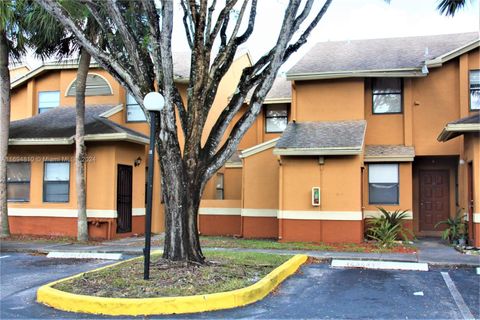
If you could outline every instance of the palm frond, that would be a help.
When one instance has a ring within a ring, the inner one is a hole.
[[[467,0],[440,0],[437,6],[437,10],[442,14],[448,16],[453,16],[460,10],[466,6]]]

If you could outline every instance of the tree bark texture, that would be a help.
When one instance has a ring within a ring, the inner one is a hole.
[[[7,39],[4,31],[0,31],[0,199],[1,221],[1,237],[6,237],[10,235],[10,231],[8,217],[7,180],[7,165],[8,146],[10,117],[10,78],[8,66],[9,62],[9,55]]]
[[[77,239],[80,241],[88,241],[88,226],[86,206],[86,183],[85,170],[86,148],[84,139],[85,131],[85,94],[87,77],[90,64],[91,56],[86,50],[82,48],[80,54],[80,59],[77,72],[76,85],[76,123],[75,146],[75,161],[76,183],[76,191],[78,212],[77,217]]]
[[[104,47],[98,46],[89,39],[66,9],[56,0],[35,0],[63,24],[102,67],[109,72],[129,91],[144,110],[143,99],[148,92],[156,90],[165,97],[165,107],[159,114],[159,129],[156,135],[156,146],[160,161],[162,190],[165,203],[165,219],[166,229],[164,257],[173,260],[189,260],[202,263],[204,259],[199,243],[197,220],[198,208],[205,184],[225,163],[233,154],[242,138],[255,120],[282,64],[307,41],[308,37],[327,10],[332,0],[327,0],[317,9],[318,0],[289,0],[284,15],[275,45],[251,66],[244,69],[235,90],[214,124],[203,145],[202,136],[207,117],[213,105],[220,83],[232,65],[238,48],[250,38],[255,26],[258,0],[228,0],[221,6],[214,0],[179,0],[183,13],[183,21],[188,44],[192,52],[186,98],[184,102],[174,81],[172,52],[173,0],[143,0],[125,3],[112,0],[104,2],[85,1],[85,5],[102,30],[106,34]],[[180,129],[185,138],[183,147],[179,143],[177,128],[177,115]],[[132,11],[142,16],[136,19],[126,15]],[[143,46],[136,39],[148,39],[148,46]],[[249,94],[249,102],[245,111],[241,108]],[[227,129],[238,114],[239,116],[229,133]]]

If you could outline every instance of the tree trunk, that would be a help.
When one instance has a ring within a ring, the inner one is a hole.
[[[181,159],[176,160],[172,155],[168,156],[169,152],[159,152],[162,171],[162,190],[164,198],[165,208],[165,240],[163,258],[175,261],[191,261],[199,263],[203,263],[205,259],[200,247],[197,219],[201,196],[201,184],[195,183],[192,179],[188,179]]]
[[[80,241],[88,241],[88,226],[86,208],[86,188],[85,169],[86,149],[84,140],[85,130],[84,124],[85,120],[85,95],[86,83],[91,57],[89,53],[83,48],[81,50],[76,82],[76,132],[75,139],[76,143],[75,154],[76,186],[78,213],[77,228],[77,239]]]
[[[0,31],[0,199],[1,221],[1,237],[6,237],[10,235],[10,231],[8,217],[7,186],[7,166],[8,144],[9,135],[10,115],[10,78],[8,66],[9,62],[9,53],[6,35],[4,31]]]

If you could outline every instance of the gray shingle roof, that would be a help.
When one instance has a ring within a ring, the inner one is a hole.
[[[412,161],[415,155],[415,151],[413,146],[398,145],[365,145],[365,157],[366,161],[370,159],[371,160],[378,160],[391,158],[395,158],[396,160],[403,159],[407,161]]]
[[[448,123],[449,124],[455,125],[456,124],[479,124],[480,122],[480,112],[476,112],[476,113],[470,116],[459,119]]]
[[[361,152],[364,140],[366,124],[366,120],[356,120],[354,121],[308,122],[289,123],[276,145],[274,153],[277,154],[307,155],[338,154],[357,154]]]
[[[444,127],[442,131],[437,138],[438,141],[442,141],[444,142],[456,137],[465,133],[474,133],[478,134],[480,131],[480,112],[476,112],[472,115],[450,122]]]
[[[76,119],[76,112],[74,107],[58,107],[32,117],[12,122],[10,126],[10,130],[9,139],[38,139],[61,138],[69,138],[74,137],[75,133]],[[101,116],[101,114],[115,107],[111,105],[98,105],[94,106],[87,106],[85,109],[85,135],[123,133],[144,139],[149,139],[145,135],[120,125]]]
[[[384,70],[410,68],[421,68],[425,61],[436,58],[480,38],[478,32],[466,33],[429,36],[424,36],[393,38],[323,42],[317,43],[303,58],[288,71],[287,75],[309,73],[352,71]]]
[[[282,99],[287,100],[291,100],[291,81],[289,81],[285,78],[281,78],[279,77],[277,78],[276,78],[271,89],[265,99],[267,103],[269,99],[270,100],[277,100]]]

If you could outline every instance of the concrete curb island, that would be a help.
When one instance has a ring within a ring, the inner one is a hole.
[[[176,314],[182,314],[227,309],[238,307],[253,303],[264,298],[288,277],[296,272],[301,265],[307,261],[308,255],[296,255],[275,269],[262,279],[251,286],[231,291],[211,294],[181,297],[141,298],[107,298],[73,294],[54,289],[54,285],[71,279],[81,277],[83,273],[52,282],[39,288],[37,292],[37,302],[41,303],[60,310],[73,312],[97,314],[134,316],[143,315]],[[94,272],[115,266],[125,262],[124,261],[96,269],[85,273]],[[139,259],[140,257],[127,260]]]

